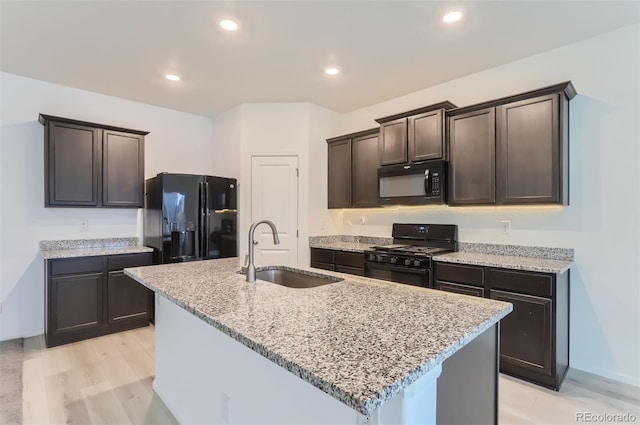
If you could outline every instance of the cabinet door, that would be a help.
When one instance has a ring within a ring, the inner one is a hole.
[[[449,205],[458,205],[495,204],[495,112],[494,108],[487,109],[449,117],[449,147],[450,151],[449,176]]]
[[[408,158],[407,151],[407,118],[401,118],[399,119],[387,122],[380,125],[380,161],[381,165],[386,165],[406,163]]]
[[[440,159],[445,157],[444,146],[444,117],[443,110],[436,110],[414,116],[408,118],[408,140],[409,160],[414,162],[419,161],[435,159]]]
[[[108,130],[103,131],[103,206],[143,208],[144,176],[144,136]]]
[[[335,269],[335,261],[334,263],[335,254],[333,250],[317,248],[310,248],[311,258],[310,267],[317,268],[334,271]]]
[[[330,143],[328,146],[328,208],[347,208],[351,206],[351,139]]]
[[[101,164],[102,132],[98,129],[90,127],[52,121],[48,123],[45,144],[45,206],[99,206],[101,179],[100,168]]]
[[[552,304],[551,299],[491,289],[491,298],[512,303],[514,310],[500,322],[500,353],[501,369],[509,367],[502,365],[505,363],[527,369],[543,375],[553,376],[552,363],[552,330],[554,325],[552,321]]]
[[[353,156],[352,163],[352,207],[374,207],[378,206],[378,191],[377,170],[379,166],[378,133],[372,135],[355,138],[352,142],[352,152]]]
[[[86,273],[88,274],[65,275],[50,278],[49,298],[50,326],[49,333],[56,337],[62,337],[66,334],[78,334],[89,332],[103,326],[104,321],[103,273]]]
[[[497,110],[497,140],[496,144],[497,154],[496,160],[497,178],[497,203],[502,204],[535,203],[561,203],[560,190],[560,180],[562,173],[560,168],[561,140],[559,121],[559,93],[499,106]]]
[[[152,293],[147,288],[128,276],[122,271],[109,271],[108,276],[108,324],[138,321],[148,321],[150,316],[150,312],[152,300]]]

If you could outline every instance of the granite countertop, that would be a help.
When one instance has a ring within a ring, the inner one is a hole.
[[[533,271],[551,273],[563,273],[569,269],[573,263],[574,250],[570,248],[557,248],[479,243],[459,242],[459,252],[439,255],[433,257],[434,261],[495,267],[527,271]],[[393,243],[391,238],[339,235],[332,236],[315,236],[309,238],[309,248],[318,248],[356,252],[363,252],[377,245],[384,245]]]
[[[442,362],[511,311],[512,304],[326,271],[320,274],[344,277],[343,281],[310,289],[294,289],[258,280],[254,284],[246,283],[244,275],[239,274],[239,258],[225,259],[124,269],[125,273],[243,344],[359,412],[366,415]],[[319,274],[312,269],[303,269],[310,274]]]
[[[493,254],[474,252],[453,252],[432,257],[433,261],[486,266],[511,269],[527,271],[533,271],[551,273],[562,273],[568,270],[573,262],[568,260],[515,256]]]
[[[369,244],[349,242],[344,242],[338,241],[336,242],[316,242],[310,243],[310,248],[318,248],[334,250],[342,251],[355,252],[363,252],[370,249],[375,246],[380,244]]]
[[[43,259],[59,259],[81,257],[111,255],[153,252],[153,249],[142,245],[138,245],[138,238],[131,237],[131,238],[82,239],[78,240],[49,240],[40,242],[40,252]]]
[[[332,236],[313,236],[309,238],[309,244],[310,248],[317,248],[353,252],[363,252],[370,249],[375,246],[391,244],[393,240],[392,238],[378,237],[343,235],[334,235]]]

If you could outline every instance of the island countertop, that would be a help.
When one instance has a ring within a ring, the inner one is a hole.
[[[511,304],[487,299],[471,297],[327,271],[320,274],[339,276],[343,281],[310,289],[296,289],[258,280],[254,284],[246,283],[244,275],[239,274],[239,259],[225,259],[124,269],[126,274],[253,350],[361,413],[366,415],[442,362],[513,310]],[[312,269],[304,269],[310,274],[319,274]]]

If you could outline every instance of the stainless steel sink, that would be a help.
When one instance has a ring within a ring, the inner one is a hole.
[[[294,288],[311,288],[341,281],[345,279],[326,275],[311,275],[300,272],[282,269],[269,269],[269,270],[256,271],[256,279],[270,282],[284,286]]]

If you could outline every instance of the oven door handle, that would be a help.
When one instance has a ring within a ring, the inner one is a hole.
[[[400,266],[396,266],[384,264],[368,262],[365,262],[365,269],[373,268],[383,270],[394,271],[413,274],[422,275],[430,269],[428,268],[412,268]]]

